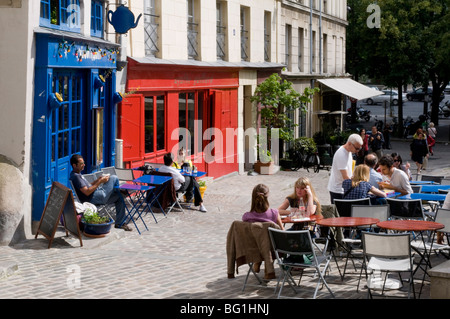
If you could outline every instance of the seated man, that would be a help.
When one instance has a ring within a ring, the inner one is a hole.
[[[407,174],[403,171],[394,167],[394,161],[391,155],[384,155],[379,161],[379,165],[381,172],[388,180],[384,181],[378,183],[381,189],[385,188],[393,190],[396,192],[401,193],[401,197],[402,196],[413,193]]]
[[[173,158],[171,153],[167,153],[164,157],[164,165],[160,167],[158,171],[164,173],[171,173],[174,180],[174,186],[176,191],[186,191],[186,198],[187,202],[190,202],[194,196],[194,206],[200,206],[199,209],[202,212],[207,212],[206,208],[204,207],[198,183],[195,178],[188,176],[183,176],[176,168],[172,166],[173,162]]]
[[[378,182],[382,182],[382,177],[380,173],[378,173],[375,169],[375,167],[378,161],[376,154],[372,153],[367,154],[364,159],[364,164],[365,164],[370,167],[370,176],[369,183],[373,186],[377,188],[379,188]]]
[[[127,231],[133,230],[126,224],[120,226],[126,217],[125,212],[125,205],[121,193],[114,187],[119,185],[119,180],[117,176],[113,175],[111,176],[107,175],[99,177],[98,179],[91,184],[82,176],[81,172],[84,168],[85,164],[82,156],[78,154],[74,154],[71,158],[70,162],[73,169],[70,175],[70,178],[81,202],[89,202],[93,204],[103,205],[115,203],[116,215],[115,228],[121,228]]]

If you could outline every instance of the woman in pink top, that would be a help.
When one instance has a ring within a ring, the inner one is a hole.
[[[284,230],[280,215],[277,209],[273,209],[268,206],[270,206],[268,201],[269,189],[265,184],[259,184],[254,187],[252,194],[252,202],[250,211],[245,213],[241,219],[245,222],[272,222],[278,225],[280,229]]]

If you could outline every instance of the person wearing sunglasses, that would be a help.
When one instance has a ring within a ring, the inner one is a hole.
[[[333,204],[335,199],[342,199],[344,194],[344,190],[342,186],[343,181],[351,178],[352,174],[353,158],[352,154],[356,153],[362,148],[363,142],[362,137],[358,134],[351,134],[348,139],[346,143],[338,149],[334,155],[330,172],[330,178],[328,184],[328,190],[330,194],[331,203]]]

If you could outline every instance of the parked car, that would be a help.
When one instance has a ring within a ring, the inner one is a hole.
[[[416,100],[420,101],[424,101],[425,94],[426,94],[425,90],[422,89],[424,88],[417,88],[419,89],[414,89],[406,94],[408,100],[411,101]],[[427,93],[430,97],[431,100],[431,98],[433,90],[432,88],[428,88]],[[440,97],[439,103],[440,102],[445,98],[445,97],[444,93],[442,93]]]
[[[393,105],[398,105],[399,98],[398,96],[398,92],[394,90],[381,90],[384,94],[368,98],[364,102],[370,105],[380,103],[383,104],[385,100],[386,101],[387,101]],[[402,101],[405,102],[407,101],[406,94],[402,94]]]
[[[446,94],[450,94],[450,83],[445,87],[444,92]]]

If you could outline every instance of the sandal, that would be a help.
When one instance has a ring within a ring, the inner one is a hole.
[[[124,230],[127,231],[132,231],[132,228],[130,227],[126,224],[125,224],[121,226],[117,225],[115,225],[115,228],[119,228]]]

